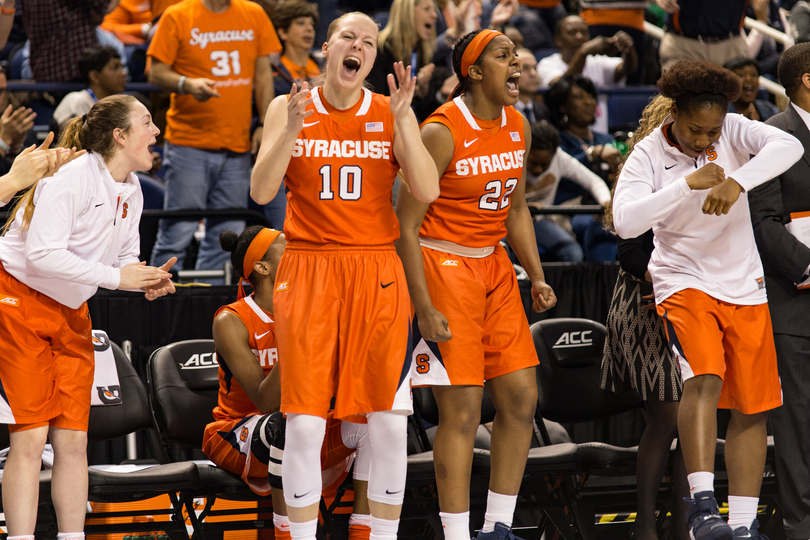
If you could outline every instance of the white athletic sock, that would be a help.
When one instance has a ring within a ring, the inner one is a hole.
[[[35,540],[35,536],[32,534],[33,535],[8,536],[7,539],[10,540]]]
[[[706,491],[714,492],[713,481],[714,483],[714,473],[710,472],[700,471],[694,473],[688,474],[687,477],[690,489],[690,496],[694,498],[695,493]]]
[[[318,519],[314,519],[306,522],[294,522],[290,521],[290,528],[291,538],[294,540],[316,540],[317,527]]]
[[[399,519],[393,520],[378,518],[371,516],[371,527],[370,540],[396,540],[399,526]]]
[[[283,531],[290,531],[290,522],[288,516],[280,515],[273,512],[273,521],[274,525],[278,530]]]
[[[729,495],[728,499],[729,511],[729,516],[728,525],[734,530],[741,527],[745,527],[749,528],[756,517],[759,498],[755,497],[735,496]]]
[[[57,533],[57,540],[85,540],[85,532],[75,532],[73,533]]]
[[[349,526],[354,525],[362,526],[370,528],[371,526],[371,514],[359,514],[354,512],[350,515],[349,522]]]
[[[443,528],[444,536],[445,540],[470,540],[469,521],[469,511],[460,513],[450,513],[440,512],[439,514]]]
[[[481,531],[484,532],[490,532],[494,531],[495,524],[499,522],[511,527],[514,513],[516,505],[517,495],[507,495],[501,494],[488,490],[487,503],[485,515],[485,521]]]

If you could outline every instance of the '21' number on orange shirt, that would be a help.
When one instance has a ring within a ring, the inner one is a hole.
[[[229,52],[225,51],[212,51],[210,55],[210,60],[216,62],[216,66],[211,68],[212,75],[219,77],[224,77],[232,74],[237,76],[241,74],[241,70],[240,55],[238,50]]]

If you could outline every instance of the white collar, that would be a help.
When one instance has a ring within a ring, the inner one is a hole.
[[[465,118],[472,129],[480,131],[481,129],[477,123],[474,117],[471,112],[461,98],[461,96],[457,96],[453,101],[462,113]],[[506,116],[506,111],[504,107],[501,116],[501,127],[505,126],[507,121]]]
[[[372,97],[372,92],[365,88],[362,88],[363,94],[362,103],[355,116],[362,116],[366,114],[370,108]],[[328,114],[321,97],[319,87],[316,87],[312,89],[313,104],[317,112],[321,114]]]

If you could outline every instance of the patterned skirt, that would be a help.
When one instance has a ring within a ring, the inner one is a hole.
[[[652,285],[620,270],[617,282],[615,286],[606,324],[606,336],[603,353],[601,387],[618,393],[633,389],[646,401],[679,401],[682,389],[681,373],[668,345],[662,318],[652,309],[642,308],[642,297],[653,293]]]

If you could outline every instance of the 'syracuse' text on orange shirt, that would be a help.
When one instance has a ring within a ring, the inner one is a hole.
[[[319,87],[312,90],[313,102],[307,108],[316,112],[304,120],[303,128],[296,139],[285,182],[288,189],[288,204],[284,232],[288,240],[318,243],[335,243],[351,245],[389,245],[399,237],[399,226],[392,204],[392,190],[394,178],[400,168],[394,156],[394,118],[389,107],[389,98],[364,89],[361,99],[351,108],[344,110],[335,109],[324,99]]]
[[[209,11],[200,0],[185,0],[168,8],[161,18],[156,33],[148,50],[148,56],[168,65],[175,71],[190,78],[207,78],[215,81],[215,87],[220,95],[201,103],[189,94],[172,93],[167,119],[166,139],[172,144],[202,149],[247,152],[250,148],[251,103],[256,59],[281,50],[279,40],[265,12],[258,4],[245,0],[233,0],[225,12],[218,14]]]
[[[474,117],[459,97],[439,107],[424,123],[439,122],[451,131],[454,143],[454,155],[440,179],[440,197],[429,206],[418,236],[454,243],[465,247],[480,248],[496,246],[506,235],[505,222],[511,202],[511,195],[522,179],[524,155],[526,150],[523,116],[511,106],[504,108],[500,117],[490,122]]]

